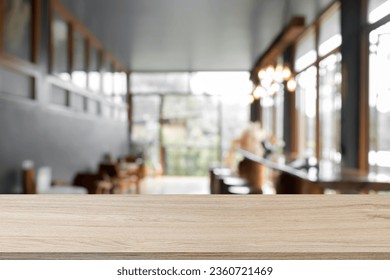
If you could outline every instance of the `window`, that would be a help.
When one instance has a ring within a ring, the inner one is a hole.
[[[340,51],[340,47],[342,43],[341,28],[341,11],[338,9],[326,16],[319,26],[319,48],[318,52],[320,57],[318,68],[319,68],[319,117],[320,157],[321,159],[335,163],[341,163],[341,141],[340,137],[341,125],[341,111],[342,103],[341,88],[342,82],[341,63],[342,59]]]
[[[90,51],[89,69],[88,76],[88,88],[93,91],[96,92],[100,92],[101,90],[101,82],[102,84],[101,77],[100,69],[101,59],[101,54],[96,48],[92,47]]]
[[[70,81],[71,77],[69,71],[69,56],[68,58],[69,51],[68,47],[69,45],[68,40],[69,40],[68,36],[69,34],[68,27],[68,23],[64,20],[57,14],[55,14],[52,24],[53,51],[53,55],[52,59],[53,59],[51,66],[52,66],[52,73],[64,80]]]
[[[209,163],[218,161],[220,136],[219,125],[220,117],[218,112],[219,102],[219,97],[200,95],[183,96],[185,95],[168,95],[163,97],[163,106],[162,117],[164,121],[162,128],[162,143],[164,148],[166,164],[166,175],[197,176],[203,176],[207,175]]]
[[[125,103],[126,103],[127,93],[127,74],[124,72],[115,71],[113,79],[114,81],[114,102],[118,104]]]
[[[99,115],[116,120],[126,121],[128,119],[127,104],[127,70],[109,53],[104,48],[98,40],[63,6],[59,0],[51,0],[49,17],[50,27],[49,57],[50,73],[54,75],[53,79],[49,80],[50,86],[60,87],[65,94],[57,94],[57,96],[52,98],[54,104],[64,104],[71,109],[78,112],[94,115]],[[53,95],[62,91],[52,91]],[[58,81],[59,78],[66,82]]]
[[[278,146],[284,146],[284,140],[283,142],[284,136],[284,91],[282,88],[275,96],[275,138],[278,143],[276,144],[281,144]]]
[[[274,98],[270,96],[266,96],[268,97],[261,98],[260,103],[262,109],[261,111],[262,117],[261,115],[262,121],[262,127],[264,131],[267,138],[273,137],[274,133],[274,127],[275,121],[274,116],[275,118],[274,111],[274,107],[275,103],[274,102]]]
[[[38,49],[36,44],[39,40],[38,36],[40,27],[37,23],[39,19],[36,12],[40,7],[40,0],[21,0],[17,1],[9,0],[1,0],[0,19],[0,47],[0,93],[10,95],[31,99],[35,99],[35,88],[36,78],[39,74],[38,66],[36,65],[38,54]],[[3,65],[3,58],[5,63]]]
[[[316,112],[317,86],[316,82],[317,78],[317,68],[313,66],[297,75],[296,105],[296,109],[298,117],[298,132],[299,137],[298,146],[298,152],[301,156],[308,157],[316,157]]]
[[[295,67],[297,84],[296,95],[296,105],[298,125],[298,154],[303,157],[316,157],[317,159],[329,161],[333,163],[341,163],[340,143],[341,127],[341,108],[342,104],[341,91],[342,76],[341,71],[341,60],[340,47],[342,43],[341,28],[341,15],[338,2],[324,13],[316,24],[306,31],[304,36],[298,42],[296,48],[296,54]]]
[[[112,97],[114,85],[113,87],[113,68],[110,62],[106,59],[103,63],[102,71],[103,83],[103,91],[104,95],[110,98]]]
[[[341,87],[342,80],[341,67],[341,53],[337,53],[329,56],[320,62],[319,67],[320,83],[319,87],[320,97],[320,127],[321,149],[321,159],[337,163],[341,162],[340,142],[341,120],[341,108],[342,104]]]
[[[27,61],[32,61],[32,40],[33,13],[32,14],[33,7],[33,0],[21,0],[17,1],[13,0],[5,0],[4,3],[5,7],[4,30],[4,48],[5,52],[12,55]]]
[[[72,80],[75,85],[80,87],[84,89],[87,87],[87,83],[86,60],[86,41],[82,35],[78,32],[73,32],[74,38],[74,50],[73,63],[72,76]]]
[[[315,45],[315,29],[310,29],[307,34],[297,43],[296,51],[295,72],[299,72],[303,70],[311,65],[316,62],[317,57],[317,53]]]
[[[275,63],[277,66],[270,65],[270,66],[260,69],[258,74],[260,83],[255,89],[252,94],[255,100],[260,99],[261,124],[266,138],[274,144],[278,149],[278,151],[282,152],[284,147],[284,93],[289,80],[291,78],[291,69],[286,65],[284,65],[283,57],[280,55]]]
[[[189,88],[192,94],[199,95],[204,94],[219,97],[221,102],[220,106],[222,123],[221,136],[221,142],[223,154],[223,157],[225,157],[232,145],[232,141],[241,136],[242,132],[248,125],[249,111],[249,100],[243,97],[248,96],[253,87],[250,81],[248,72],[196,72],[191,75]],[[216,99],[210,99],[210,101],[215,100]]]
[[[370,125],[370,141],[369,162],[371,171],[389,175],[390,173],[390,132],[388,128],[390,121],[390,59],[390,21],[381,26],[372,30],[369,36],[369,91]],[[390,3],[390,1],[381,1],[382,4],[378,7],[384,9],[383,5]],[[375,4],[379,4],[380,1],[371,1],[371,7]],[[380,13],[374,9],[372,13]],[[374,17],[370,15],[369,20]]]
[[[369,0],[368,5],[368,22],[370,23],[374,23],[389,15],[390,13],[390,1],[388,0]]]
[[[225,156],[232,145],[232,141],[239,137],[248,124],[249,112],[249,102],[242,96],[249,95],[252,88],[248,72],[197,72],[193,73],[183,72],[172,73],[131,73],[131,88],[133,104],[133,141],[137,142],[137,139],[160,139],[156,142],[150,143],[151,151],[155,151],[150,155],[151,159],[146,155],[146,160],[155,164],[157,158],[161,160],[161,166],[168,175],[195,175],[204,176],[208,174],[208,166],[210,162],[219,161],[221,151]],[[164,158],[159,157],[160,151]],[[148,141],[143,140],[145,146]]]
[[[143,153],[145,158],[147,167],[153,171],[161,170],[160,151],[160,125],[159,121],[160,115],[160,108],[161,100],[159,96],[139,96],[132,96],[132,132],[131,134],[133,149],[131,149],[137,153]]]
[[[319,28],[319,48],[318,52],[320,57],[324,56],[341,46],[342,42],[341,29],[341,14],[340,10],[337,10],[322,21]]]
[[[172,72],[168,73],[135,73],[131,75],[132,92],[139,94],[146,93],[156,94],[165,93],[179,93],[181,94],[189,92],[190,74],[188,73],[175,73]]]
[[[316,134],[316,117],[317,113],[316,109],[317,95],[317,68],[316,64],[317,58],[316,41],[316,30],[312,27],[298,43],[296,49],[296,54],[295,69],[298,73],[296,77],[297,82],[296,97],[296,108],[298,124],[298,154],[304,157],[316,157],[316,147],[317,143]]]

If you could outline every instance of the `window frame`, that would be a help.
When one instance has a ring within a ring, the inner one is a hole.
[[[68,104],[72,104],[72,95],[80,95],[85,99],[84,114],[89,111],[88,104],[88,100],[93,100],[98,102],[99,106],[98,115],[103,116],[102,108],[107,107],[112,108],[112,111],[117,111],[121,113],[129,110],[129,105],[127,100],[120,104],[116,104],[113,99],[112,94],[109,96],[104,94],[104,88],[102,72],[103,63],[106,58],[109,64],[113,69],[110,71],[115,71],[119,69],[126,74],[127,85],[129,77],[127,68],[120,63],[111,53],[107,51],[96,37],[69,11],[63,6],[60,0],[49,0],[49,25],[48,48],[49,57],[48,61],[49,77],[48,81],[50,85],[56,86],[66,90],[69,100]],[[54,35],[53,28],[54,14],[59,16],[68,24],[68,38],[67,57],[68,67],[67,71],[70,75],[70,80],[62,80],[57,74],[53,73],[55,49],[54,48]],[[76,33],[80,34],[84,41],[84,60],[87,82],[85,88],[77,86],[72,79],[72,73],[74,70],[75,49],[76,49],[74,38]],[[90,77],[89,73],[91,64],[91,53],[93,48],[98,53],[97,70],[101,74],[99,91],[93,91],[90,87]],[[114,114],[110,114],[110,118],[115,119]],[[128,86],[127,93],[128,95]]]
[[[341,53],[342,44],[338,47],[321,56],[319,51],[320,47],[320,32],[322,23],[336,12],[341,9],[341,3],[339,0],[335,0],[327,7],[321,12],[319,16],[315,19],[313,23],[308,26],[305,30],[297,39],[294,44],[294,48],[296,52],[299,41],[306,37],[309,32],[314,32],[315,40],[314,44],[316,53],[316,61],[302,69],[298,71],[295,71],[295,58],[294,60],[293,67],[294,75],[297,76],[302,73],[314,66],[316,69],[316,104],[315,108],[316,116],[316,130],[315,128],[316,141],[315,156],[317,160],[321,160],[321,136],[320,113],[320,63],[324,60],[331,56],[336,54]],[[295,138],[294,141],[296,145],[294,153],[299,155],[301,151],[298,150],[299,144],[301,141],[299,133],[296,133],[292,136]],[[297,127],[299,130],[300,124],[296,110],[294,116]],[[296,92],[294,92],[294,99],[296,99]]]
[[[390,13],[377,21],[372,23],[369,22],[369,0],[365,0],[363,9],[364,11],[365,19],[364,17],[365,24],[363,28],[364,37],[364,41],[362,42],[364,55],[363,56],[362,68],[363,70],[362,75],[364,82],[361,95],[366,101],[361,103],[367,103],[361,105],[362,119],[365,129],[361,129],[364,131],[364,134],[361,132],[360,138],[364,141],[359,157],[360,163],[360,169],[366,172],[375,171],[373,172],[378,173],[379,168],[378,164],[371,165],[369,161],[369,154],[371,151],[371,134],[372,128],[370,127],[371,123],[371,111],[369,102],[371,93],[370,88],[370,34],[377,29],[385,25],[390,23]],[[375,137],[377,142],[378,135],[377,131]],[[376,149],[379,147],[375,147]]]
[[[5,32],[4,28],[5,12],[5,0],[0,0],[0,65],[20,75],[29,77],[31,80],[31,91],[29,94],[29,99],[36,100],[38,97],[39,87],[37,82],[40,76],[40,70],[38,64],[40,55],[39,51],[40,47],[41,30],[42,26],[40,24],[42,5],[42,0],[31,0],[32,7],[31,12],[31,32],[30,45],[31,51],[29,61],[8,53],[5,49]]]

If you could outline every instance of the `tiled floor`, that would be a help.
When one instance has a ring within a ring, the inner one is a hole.
[[[205,177],[152,177],[148,177],[143,180],[141,187],[141,194],[210,194],[209,185],[209,178]]]

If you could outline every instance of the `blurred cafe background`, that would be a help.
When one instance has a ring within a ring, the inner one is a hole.
[[[0,194],[194,194],[255,195],[280,194],[385,194],[390,191],[390,0],[146,0],[0,0]]]

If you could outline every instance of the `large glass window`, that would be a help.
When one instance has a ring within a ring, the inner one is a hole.
[[[342,42],[341,29],[341,14],[340,10],[333,13],[328,17],[325,18],[321,23],[319,30],[319,48],[318,52],[320,57],[326,55],[337,48],[341,46]]]
[[[276,92],[275,99],[275,140],[276,140],[279,147],[284,147],[284,140],[283,142],[284,136],[284,89],[281,88],[277,94]]]
[[[132,140],[132,152],[136,154],[143,154],[146,161],[146,164],[149,170],[157,171],[161,171],[162,169],[160,157],[160,108],[161,100],[159,96],[132,96],[132,132],[131,136]]]
[[[262,110],[261,108],[262,127],[264,131],[267,138],[272,138],[274,135],[274,127],[275,121],[274,108],[275,104],[274,99],[272,96],[266,96],[268,97],[261,98],[260,103]]]
[[[296,77],[297,84],[296,95],[296,107],[298,126],[298,154],[304,157],[316,157],[316,147],[317,143],[316,138],[316,119],[317,113],[316,109],[317,91],[317,68],[316,64],[317,58],[316,41],[316,30],[313,28],[308,30],[304,37],[298,42],[296,51],[295,70],[298,73]]]
[[[33,0],[7,0],[4,2],[5,6],[4,33],[4,48],[6,52],[19,58],[29,61],[31,61],[32,55],[32,4]]]
[[[220,156],[225,157],[232,148],[233,140],[239,137],[248,124],[249,114],[249,102],[244,96],[248,96],[252,88],[248,72],[197,72],[193,73],[184,72],[180,73],[131,73],[131,91],[133,95],[133,135],[138,135],[148,127],[156,128],[158,125],[160,133],[156,135],[156,132],[144,135],[150,135],[154,140],[157,135],[158,142],[146,147],[145,153],[149,155],[152,150],[154,154],[161,155],[161,167],[165,170],[166,174],[179,176],[191,175],[206,176],[208,172],[208,164],[220,160]],[[144,112],[148,112],[146,101],[151,102],[149,106],[158,117],[145,117],[149,119],[155,119],[148,125],[140,123],[140,116],[146,116]],[[142,100],[146,100],[144,106],[137,108]],[[153,104],[157,104],[158,99],[160,107],[152,105],[152,100],[156,100]],[[158,157],[153,155],[154,163]],[[160,149],[155,148],[158,144]],[[134,142],[137,137],[133,137]]]
[[[305,35],[305,37],[299,41],[297,45],[296,51],[295,72],[299,72],[303,70],[308,67],[316,61],[317,57],[317,52],[315,46],[315,31],[316,30],[312,29]]]
[[[222,152],[222,157],[225,158],[232,146],[233,141],[241,136],[242,132],[248,125],[249,113],[248,99],[242,97],[248,96],[253,88],[249,78],[249,72],[195,72],[197,73],[192,73],[189,86],[191,93],[197,95],[204,94],[219,97],[220,101],[221,138]]]
[[[268,94],[260,99],[261,110],[262,128],[265,134],[265,137],[268,139],[276,146],[283,148],[284,144],[283,140],[284,130],[284,88],[283,84],[276,84],[278,85],[274,88],[278,90],[271,93],[273,94]]]
[[[100,92],[101,90],[101,83],[102,85],[100,68],[101,60],[101,54],[97,49],[92,47],[90,51],[89,69],[88,78],[88,85],[89,89],[95,92]]]
[[[333,6],[330,10],[326,11],[320,22],[315,28],[309,29],[304,37],[300,39],[297,45],[295,68],[297,74],[296,105],[298,120],[298,152],[301,156],[308,157],[316,157],[321,160],[326,160],[335,163],[341,163],[340,138],[341,132],[341,108],[342,104],[341,91],[342,74],[341,73],[341,60],[340,47],[342,42],[341,29],[341,16],[339,7]]]
[[[328,15],[321,23],[319,29],[319,54],[320,58],[319,65],[319,111],[320,155],[321,159],[335,163],[341,163],[341,109],[342,105],[341,86],[342,81],[341,64],[342,56],[341,58],[340,47],[342,43],[341,26],[341,11],[338,9]]]
[[[369,162],[372,170],[381,173],[390,174],[390,132],[388,128],[390,121],[390,48],[390,22],[374,30],[370,34],[370,56],[369,60],[370,64],[369,71],[369,94],[370,116],[370,143]]]
[[[261,125],[266,138],[276,147],[279,152],[283,152],[284,144],[284,98],[285,90],[289,88],[284,86],[291,81],[295,82],[291,75],[291,68],[285,64],[282,56],[277,58],[276,66],[270,66],[262,68],[259,72],[258,75],[260,83],[254,90],[252,94],[255,100],[260,99],[261,113]]]
[[[113,81],[114,79],[114,102],[118,104],[125,103],[126,103],[127,91],[127,74],[124,72],[120,72],[118,71],[114,73]]]
[[[298,153],[305,157],[316,157],[316,109],[317,89],[316,91],[317,70],[315,66],[312,67],[297,75],[297,85],[298,85],[296,93],[296,107],[298,118],[298,132],[299,130]]]
[[[132,91],[138,94],[143,93],[153,93],[157,94],[166,93],[187,93],[191,90],[189,89],[190,81],[190,73],[171,73],[135,73],[131,75],[131,79]]]
[[[113,68],[111,64],[108,60],[105,60],[103,64],[102,70],[103,84],[103,91],[104,95],[110,98],[112,97],[114,85],[113,87]]]
[[[390,0],[369,0],[368,9],[368,19],[369,23],[374,23],[378,21],[386,16],[390,14]]]
[[[219,130],[219,98],[210,96],[198,95],[187,96],[179,95],[169,95],[163,97],[163,107],[162,116],[164,121],[162,129],[162,142],[165,156],[166,172],[167,175],[195,176],[206,176],[208,171],[208,165],[212,162],[218,161],[220,135]]]
[[[78,32],[73,32],[74,38],[74,53],[73,60],[72,79],[73,83],[78,86],[82,88],[86,88],[87,87],[87,83],[86,60],[86,55],[85,57],[86,51],[85,40],[83,36]]]
[[[319,88],[320,96],[320,125],[321,159],[336,163],[340,163],[341,159],[340,147],[341,145],[340,141],[341,121],[341,107],[342,103],[341,88],[342,79],[341,68],[341,53],[337,53],[329,56],[320,62],[319,66],[320,82]]]
[[[68,42],[69,38],[68,37],[69,32],[68,31],[68,23],[59,16],[55,14],[52,24],[53,51],[52,72],[54,74],[65,80],[70,80],[71,77],[69,71],[69,60],[68,56],[69,52],[68,49],[69,45]]]

